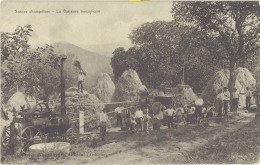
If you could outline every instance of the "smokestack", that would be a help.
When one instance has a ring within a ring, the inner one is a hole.
[[[61,60],[61,68],[60,72],[61,78],[61,115],[66,115],[66,111],[65,100],[65,82],[63,70],[64,68],[63,69],[64,62],[67,58],[66,57],[62,57]]]

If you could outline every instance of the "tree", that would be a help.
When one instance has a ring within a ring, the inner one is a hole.
[[[30,35],[31,37],[32,27],[29,25],[22,27],[18,26],[13,33],[1,33],[1,66],[1,75],[2,77],[1,86],[4,96],[7,96],[11,94],[11,90],[17,88],[24,89],[25,93],[29,95],[35,96],[39,99],[46,101],[48,101],[50,95],[55,93],[59,91],[60,83],[60,59],[59,55],[55,54],[52,46],[48,45],[32,50],[28,43]]]
[[[236,79],[235,70],[241,61],[245,60],[247,58],[254,52],[260,48],[259,42],[260,38],[259,32],[260,30],[260,25],[259,21],[260,13],[259,2],[235,2],[231,1],[229,2],[174,2],[172,10],[174,20],[183,26],[193,27],[197,30],[194,30],[193,35],[190,42],[199,47],[205,48],[215,59],[228,61],[230,73],[229,88],[231,95],[231,100],[233,97],[233,91]]]
[[[136,70],[142,81],[148,88],[156,88],[162,85],[172,87],[182,82],[183,65],[185,69],[185,83],[193,86],[197,92],[200,92],[205,85],[209,76],[213,74],[215,69],[219,67],[207,54],[208,53],[201,48],[191,47],[187,41],[189,41],[194,28],[185,26],[177,26],[177,24],[173,22],[159,21],[150,23],[146,23],[131,32],[130,38],[135,46],[126,51],[122,48],[118,48],[114,51],[114,55],[111,62],[114,74],[116,78],[120,77],[123,72],[124,71],[130,68]],[[193,81],[197,77],[198,82]],[[196,55],[200,53],[200,56]]]

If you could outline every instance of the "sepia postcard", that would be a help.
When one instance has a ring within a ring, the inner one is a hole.
[[[1,8],[1,125],[1,164],[255,164],[260,163],[260,16],[259,1],[176,1],[126,0],[119,1],[1,1]]]

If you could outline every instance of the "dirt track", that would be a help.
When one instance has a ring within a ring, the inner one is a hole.
[[[122,133],[118,133],[115,135],[110,134],[106,140],[106,144],[101,147],[101,152],[106,154],[99,156],[91,158],[93,156],[85,157],[79,157],[75,156],[76,159],[71,159],[61,162],[72,163],[86,163],[105,164],[110,163],[119,164],[126,164],[139,163],[143,164],[160,163],[175,163],[171,161],[173,158],[184,163],[185,163],[185,159],[182,155],[189,151],[194,151],[198,147],[205,145],[210,141],[223,136],[240,128],[247,123],[248,123],[254,118],[254,114],[247,113],[243,113],[224,123],[220,124],[212,123],[208,126],[203,127],[203,126],[194,125],[178,126],[178,128],[161,130],[160,132],[153,132],[149,135],[144,135],[140,134],[134,135],[127,135]]]
[[[93,148],[89,148],[85,143],[72,146],[70,156],[61,158],[57,160],[47,160],[48,163],[57,163],[76,164],[80,163],[103,164],[157,164],[161,163],[165,164],[170,163],[193,163],[189,158],[189,162],[187,162],[187,152],[196,152],[196,149],[207,144],[211,141],[224,136],[229,133],[233,132],[237,130],[254,119],[255,114],[251,113],[242,113],[239,115],[231,115],[228,121],[220,123],[211,122],[206,126],[191,124],[179,126],[172,129],[165,129],[158,131],[153,131],[149,134],[134,134],[119,132],[108,133],[105,142],[98,142],[100,146]],[[19,163],[27,163],[27,161],[25,160]],[[39,162],[44,163],[39,160]]]

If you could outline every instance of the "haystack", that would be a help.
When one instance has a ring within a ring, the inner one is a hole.
[[[208,84],[204,90],[202,95],[205,101],[208,101],[212,103],[214,102],[216,97],[216,93],[218,89],[223,89],[223,87],[227,87],[228,86],[229,78],[230,74],[228,69],[224,69],[217,72],[215,74],[212,78],[208,83]],[[240,96],[239,103],[240,107],[245,107],[245,96],[244,94],[246,90],[246,87],[250,87],[252,89],[255,87],[256,81],[248,69],[239,67],[235,72],[236,72],[237,78],[235,84],[235,89],[236,87],[239,93],[240,91]]]
[[[93,94],[95,94],[101,101],[106,102],[110,102],[113,94],[114,94],[115,88],[115,86],[109,75],[106,73],[101,73],[98,78],[97,84],[95,88],[92,90]]]
[[[193,92],[192,88],[188,85],[179,84],[178,86],[177,84],[179,98],[183,105],[185,105],[189,104],[197,99],[197,95]]]
[[[147,89],[142,83],[136,71],[130,69],[126,71],[125,71],[119,79],[116,85],[116,88],[112,98],[112,101],[117,101],[115,102],[122,101],[138,101],[140,93],[146,91]]]
[[[16,111],[20,111],[21,110],[21,106],[24,106],[25,109],[29,109],[36,105],[36,99],[32,97],[28,96],[27,96],[21,92],[17,92],[11,96],[7,103],[7,106],[6,107],[8,111],[12,111],[14,107]]]
[[[80,109],[82,111],[84,111],[85,121],[84,119],[85,127],[85,131],[89,131],[97,127],[99,123],[99,113],[103,110],[104,106],[102,102],[94,95],[89,93],[85,91],[83,93],[71,92],[70,93],[66,92],[66,108],[68,116],[72,119],[74,118],[78,118],[79,113]]]

